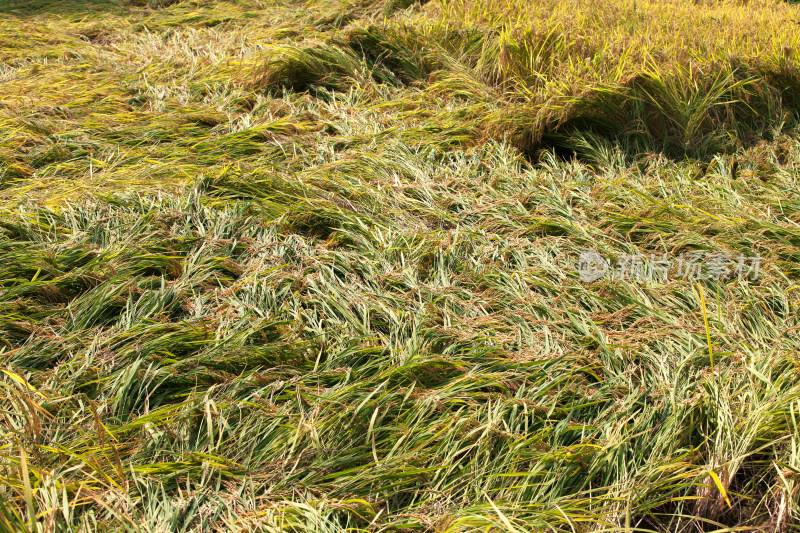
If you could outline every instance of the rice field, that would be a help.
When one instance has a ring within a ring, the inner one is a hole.
[[[783,532],[800,529],[800,5],[776,0],[541,0],[308,0],[0,0],[0,532],[122,531],[127,532]]]

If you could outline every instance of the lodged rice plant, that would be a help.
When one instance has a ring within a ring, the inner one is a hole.
[[[398,531],[565,531],[797,531],[800,523],[799,237],[798,6],[783,2],[511,1],[434,0],[422,2],[184,0],[180,1],[0,2],[0,531]]]

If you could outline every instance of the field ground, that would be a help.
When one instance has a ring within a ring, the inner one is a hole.
[[[800,531],[800,514],[800,114],[800,7],[770,0],[691,2],[672,0],[415,1],[0,0],[0,531],[688,531]],[[578,261],[589,250],[617,266],[636,258],[746,258],[758,271],[694,279],[689,271],[586,279]]]

